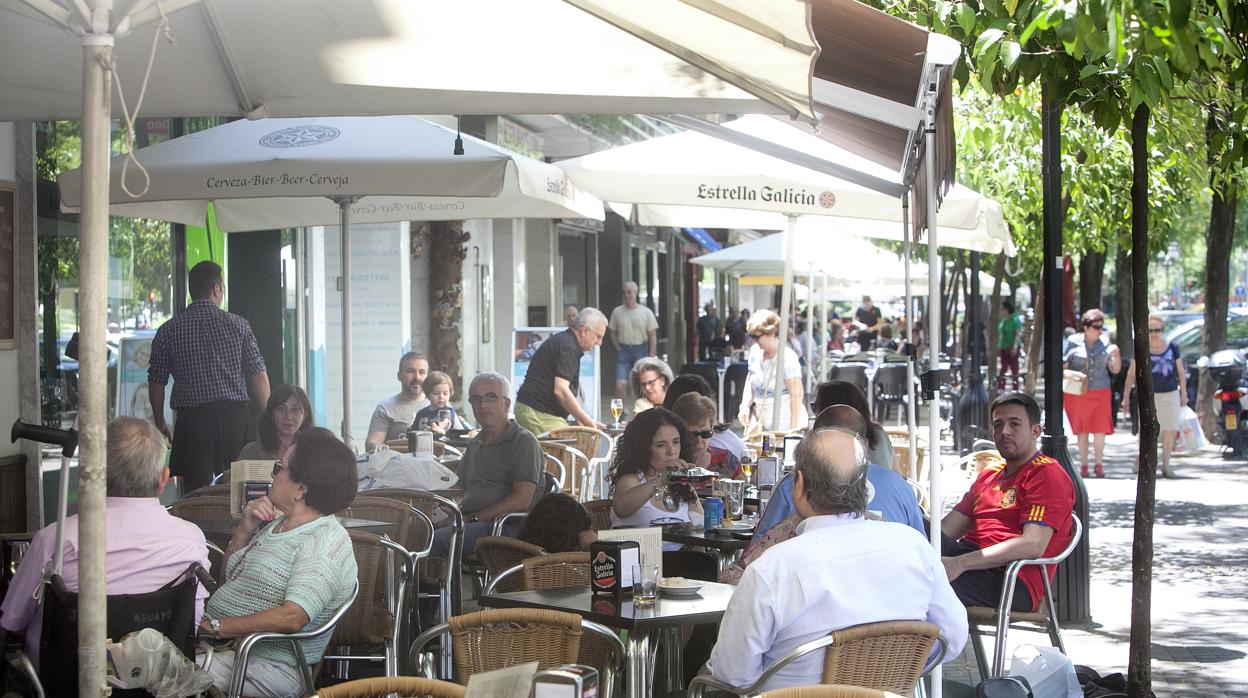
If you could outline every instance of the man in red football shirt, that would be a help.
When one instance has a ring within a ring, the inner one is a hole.
[[[967,493],[941,523],[944,538],[942,546],[943,561],[954,591],[966,606],[997,607],[1003,590],[1005,566],[1014,560],[1054,556],[1069,543],[1072,533],[1073,483],[1057,461],[1038,452],[1036,442],[1041,433],[1040,407],[1031,396],[1013,392],[1000,395],[989,407],[994,441],[1005,463],[985,468]],[[1037,609],[1044,592],[1040,566],[1025,566],[1021,570],[1011,603],[1012,610],[1029,611]],[[1050,581],[1055,569],[1049,569]]]

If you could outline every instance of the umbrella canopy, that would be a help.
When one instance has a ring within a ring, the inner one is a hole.
[[[902,262],[899,257],[865,240],[846,235],[830,236],[799,229],[792,237],[793,258],[802,261],[794,265],[794,270],[799,274],[815,273],[828,275],[832,283],[844,285],[859,285],[877,283]],[[788,232],[781,232],[694,258],[693,263],[720,271],[745,275],[779,275],[784,271]]]
[[[164,14],[177,38],[176,46],[160,45],[146,95],[144,112],[164,116],[223,115],[275,116],[403,114],[418,110],[428,114],[661,113],[746,113],[762,111],[814,119],[809,82],[819,50],[810,21],[810,4],[802,0],[718,0],[713,3],[651,0],[623,3],[600,0],[457,0],[453,2],[412,2],[408,0],[162,0],[140,0],[117,5],[109,30],[120,24],[115,52],[123,87],[134,89],[145,70],[157,20]],[[91,24],[78,16],[78,4],[60,0],[0,0],[0,95],[0,120],[79,118],[82,58],[68,27]]]
[[[240,120],[134,151],[151,181],[148,186],[134,165],[123,171],[124,155],[113,159],[110,188],[111,214],[203,225],[209,204],[214,203],[218,225],[227,232],[339,223],[340,210],[336,198],[362,197],[350,210],[353,222],[388,222],[406,220],[458,220],[493,217],[603,218],[603,203],[574,186],[560,168],[463,135],[463,155],[453,155],[456,132],[414,116]],[[62,208],[74,212],[81,201],[82,172],[75,169],[59,177]]]
[[[351,443],[351,322],[349,237],[352,223],[482,218],[557,217],[603,218],[603,203],[573,186],[559,167],[528,158],[471,137],[463,137],[461,155],[454,154],[456,133],[414,116],[241,120],[134,151],[147,176],[141,179],[133,166],[123,188],[123,155],[114,160],[109,193],[112,214],[202,224],[210,203],[215,205],[219,227],[232,231],[340,224],[344,286],[342,309],[343,439]],[[80,199],[83,172],[74,169],[59,178],[63,209],[74,210]]]

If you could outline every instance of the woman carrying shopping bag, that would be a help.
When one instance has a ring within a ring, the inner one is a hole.
[[[1186,369],[1177,345],[1164,341],[1164,321],[1160,316],[1150,315],[1148,319],[1150,361],[1156,413],[1160,431],[1162,449],[1161,462],[1162,475],[1166,478],[1174,477],[1170,466],[1170,459],[1181,424],[1181,414],[1187,402]],[[1128,368],[1124,389],[1122,404],[1124,412],[1129,409],[1130,394],[1135,382],[1135,363]],[[1138,472],[1138,456],[1133,468]]]

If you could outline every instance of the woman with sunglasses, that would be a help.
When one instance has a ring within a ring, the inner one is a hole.
[[[738,416],[748,435],[760,433],[771,427],[775,394],[776,360],[780,350],[784,351],[784,365],[783,388],[779,398],[781,406],[779,430],[784,431],[806,427],[808,418],[805,410],[799,356],[779,338],[780,316],[769,310],[758,310],[751,317],[747,327],[748,333],[757,342],[749,349],[746,385]]]
[[[697,393],[688,393],[678,398],[671,409],[684,424],[690,436],[693,446],[690,462],[697,466],[713,470],[724,478],[739,479],[742,474],[740,460],[731,451],[711,445],[711,441],[716,434],[714,430],[714,421],[717,414],[717,405],[709,398]]]
[[[1187,403],[1186,369],[1177,344],[1164,340],[1164,319],[1157,315],[1150,315],[1148,319],[1150,362],[1156,414],[1161,434],[1162,453],[1160,462],[1163,477],[1171,478],[1170,459],[1176,436],[1181,424],[1181,410]],[[1122,407],[1124,414],[1129,411],[1131,391],[1135,382],[1135,364],[1128,368],[1124,388]],[[1138,457],[1132,469],[1138,470]]]
[[[1066,415],[1077,438],[1080,456],[1081,476],[1089,476],[1088,459],[1089,434],[1094,444],[1094,471],[1097,478],[1104,478],[1103,457],[1105,435],[1113,432],[1110,373],[1118,373],[1121,369],[1121,359],[1117,346],[1109,342],[1104,330],[1104,313],[1094,307],[1083,313],[1081,320],[1082,332],[1073,334],[1067,339],[1063,353],[1063,368],[1083,372],[1087,377],[1087,391],[1081,395],[1068,393],[1063,396]]]
[[[334,515],[349,506],[357,491],[356,455],[329,430],[313,427],[297,433],[287,460],[275,462],[269,495],[250,501],[226,551],[226,580],[207,601],[200,630],[228,640],[257,632],[291,633],[316,627],[327,621],[348,599],[358,574],[350,537]],[[242,695],[252,697],[298,697],[305,693],[297,661],[290,646],[277,644],[258,648],[250,657]],[[208,670],[216,688],[227,690],[235,659],[234,651],[216,652]],[[329,641],[328,634],[317,640],[301,641],[301,649],[310,664],[319,661]]]

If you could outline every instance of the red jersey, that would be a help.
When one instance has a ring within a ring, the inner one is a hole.
[[[1023,526],[1029,524],[1047,525],[1055,531],[1044,552],[1044,557],[1050,557],[1062,551],[1072,537],[1073,482],[1057,461],[1038,452],[1032,458],[1009,475],[1005,474],[1005,464],[1001,463],[985,468],[959,503],[954,509],[971,519],[971,527],[962,540],[981,549],[1021,535]],[[1043,583],[1038,566],[1024,566],[1019,574],[1037,609],[1043,596]],[[1055,573],[1055,565],[1048,568],[1050,581]]]

